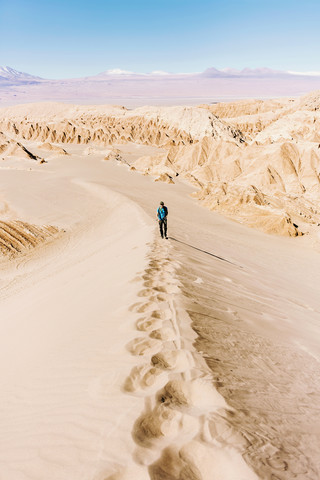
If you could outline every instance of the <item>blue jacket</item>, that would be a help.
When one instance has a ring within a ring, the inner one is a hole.
[[[162,206],[164,207],[158,207],[157,214],[157,216],[159,220],[163,220],[168,214],[168,210],[166,206]]]

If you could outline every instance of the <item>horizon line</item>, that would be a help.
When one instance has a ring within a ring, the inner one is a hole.
[[[284,74],[295,76],[306,76],[311,77],[320,76],[320,71],[310,71],[282,70],[278,70],[267,67],[245,67],[241,69],[231,68],[233,67],[227,67],[219,69],[215,67],[209,67],[202,71],[190,72],[173,72],[162,70],[154,70],[147,72],[139,72],[118,68],[113,68],[88,75],[67,77],[55,78],[48,78],[22,71],[9,66],[0,66],[0,77],[3,72],[14,75],[15,74],[22,74],[45,80],[54,80],[87,78],[106,75],[115,76],[157,76],[161,77],[172,76],[191,76],[202,75],[206,73],[215,72],[218,74],[224,74],[230,76],[235,76],[247,73],[249,74],[256,73],[262,76],[265,74],[279,75]]]

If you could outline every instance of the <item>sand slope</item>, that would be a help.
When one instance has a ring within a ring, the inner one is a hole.
[[[159,148],[154,146],[159,124],[154,120],[151,138],[143,137],[143,145],[131,143],[121,143],[113,145],[101,140],[78,145],[74,138],[54,146],[66,149],[68,155],[52,155],[52,151],[38,149],[46,139],[21,139],[32,153],[42,152],[47,162],[42,164],[28,158],[6,157],[1,166],[1,193],[6,224],[20,218],[27,225],[55,225],[61,234],[52,242],[35,246],[9,260],[2,256],[1,303],[1,377],[3,384],[1,402],[1,477],[20,480],[29,478],[115,480],[138,478],[181,480],[185,478],[239,480],[279,478],[285,480],[319,477],[319,426],[316,418],[319,402],[319,255],[308,248],[308,239],[270,236],[238,224],[206,209],[192,198],[193,184],[204,188],[205,175],[235,175],[239,166],[222,162],[223,157],[251,147],[242,143],[243,136],[219,121],[212,126],[212,138],[197,139],[167,123]],[[153,236],[155,209],[162,198],[169,206],[169,243]],[[299,185],[290,165],[291,149],[281,166],[287,187]],[[154,182],[154,167],[160,176],[162,161],[169,169],[174,183]],[[221,161],[214,170],[209,159],[221,151]],[[143,172],[142,165],[150,170],[145,177],[130,168],[135,165]],[[13,122],[5,120],[13,136]],[[171,145],[177,133],[180,145]],[[146,132],[142,117],[140,132]],[[165,135],[173,135],[166,146]]]
[[[68,232],[46,250],[37,248],[27,256],[17,257],[15,270],[12,265],[2,280],[1,297],[1,379],[2,385],[0,450],[1,454],[0,478],[23,479],[48,478],[52,479],[105,478],[115,472],[129,469],[131,474],[145,479],[143,471],[129,461],[133,446],[128,432],[141,403],[140,399],[127,398],[121,393],[122,384],[132,362],[125,345],[134,335],[132,315],[125,307],[133,302],[136,286],[129,283],[144,262],[146,243],[150,237],[150,228],[142,212],[130,202],[98,185],[77,181],[74,189],[70,183],[65,195],[77,194],[78,208],[89,208],[83,215],[83,222],[68,226]],[[61,189],[60,203],[72,209]],[[38,215],[36,204],[32,214]],[[86,217],[91,209],[91,218]],[[42,189],[42,200],[46,203]]]
[[[226,408],[225,402],[212,385],[210,372],[192,346],[193,336],[184,310],[179,303],[179,284],[175,272],[179,266],[170,253],[170,245],[153,240],[150,218],[132,201],[106,188],[109,176],[106,169],[111,167],[112,177],[122,189],[124,184],[118,166],[102,160],[102,155],[94,157],[93,166],[87,163],[87,157],[72,154],[67,167],[61,157],[54,167],[37,165],[36,170],[3,170],[4,183],[2,189],[12,208],[23,216],[40,222],[49,217],[65,230],[60,238],[45,247],[36,247],[31,251],[3,264],[5,271],[1,291],[1,377],[3,388],[1,403],[1,477],[20,480],[30,478],[69,479],[88,478],[92,479],[177,478],[192,474],[199,478],[209,478],[214,467],[218,479],[223,470],[226,479],[233,480],[236,471],[239,479],[248,480],[257,478],[243,460],[240,449],[230,442],[227,449],[215,445],[214,437],[206,438],[203,418],[210,413]],[[29,176],[21,204],[17,191]],[[58,193],[56,204],[50,205],[50,191]],[[61,215],[61,206],[68,210],[68,217]],[[41,205],[36,201],[40,196],[43,200]]]

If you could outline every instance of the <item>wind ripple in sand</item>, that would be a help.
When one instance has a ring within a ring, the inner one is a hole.
[[[206,269],[202,263],[185,264],[178,273],[183,285],[185,305],[192,320],[192,325],[198,336],[195,344],[198,351],[202,352],[213,374],[215,385],[232,408],[224,412],[224,426],[221,425],[221,417],[218,423],[215,414],[209,416],[208,427],[218,441],[226,442],[232,428],[243,446],[244,458],[263,480],[290,480],[294,478],[301,480],[318,480],[320,469],[320,427],[319,416],[320,410],[319,363],[307,353],[287,344],[268,339],[250,330],[238,314],[236,305],[234,311],[225,307],[235,302],[234,298],[242,292],[237,301],[239,311],[246,298],[246,315],[264,311],[268,306],[262,304],[260,298],[244,291],[244,287],[240,284],[232,291],[228,290],[228,299],[224,298],[220,299],[220,292],[217,286],[217,275],[208,271],[208,263],[206,259]],[[197,285],[194,280],[200,273],[205,282]],[[273,314],[276,319],[277,312],[271,303],[268,308],[273,308]]]
[[[2,254],[11,255],[21,253],[46,241],[54,237],[59,233],[59,229],[57,227],[44,225],[39,226],[20,221],[8,221],[6,222],[0,221],[0,251]]]

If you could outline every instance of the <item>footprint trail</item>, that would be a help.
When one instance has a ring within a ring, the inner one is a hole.
[[[220,479],[222,472],[224,480],[234,480],[236,471],[236,480],[257,480],[256,476],[249,468],[241,456],[247,440],[240,434],[226,421],[231,409],[215,388],[212,373],[201,356],[193,347],[195,337],[188,314],[182,306],[182,297],[181,286],[176,274],[181,262],[173,258],[171,243],[155,239],[148,256],[148,266],[141,275],[143,287],[139,294],[141,301],[130,308],[141,315],[136,324],[138,336],[127,347],[132,354],[141,360],[130,372],[124,384],[125,394],[144,396],[144,409],[134,425],[132,435],[137,447],[133,457],[137,464],[145,466],[152,480],[209,480]]]

